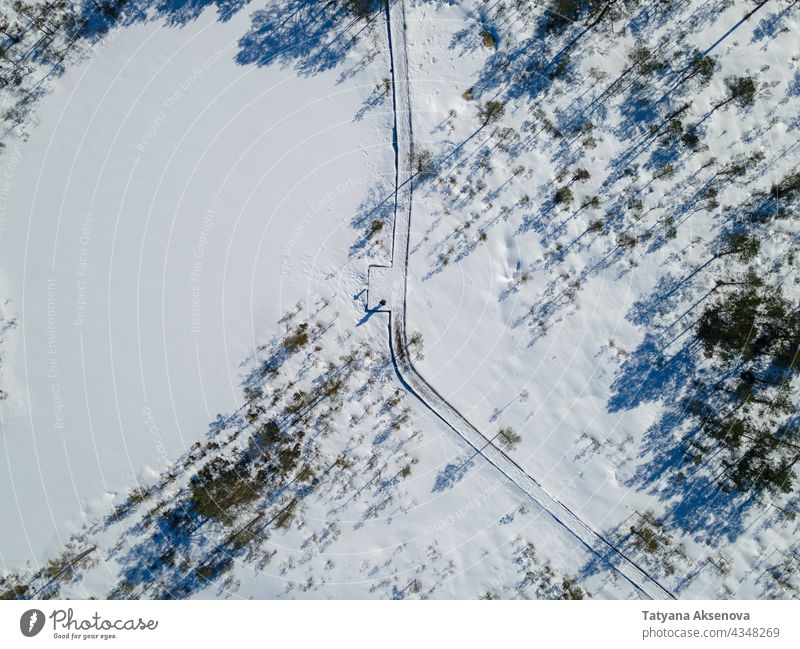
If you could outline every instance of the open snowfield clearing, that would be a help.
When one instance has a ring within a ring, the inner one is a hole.
[[[0,254],[0,288],[7,316],[17,318],[18,326],[4,335],[3,381],[10,398],[0,404],[2,431],[0,473],[1,558],[7,567],[39,561],[60,551],[69,533],[107,511],[115,497],[141,481],[151,481],[194,441],[202,439],[217,414],[233,412],[241,402],[241,364],[264,342],[280,332],[275,321],[321,287],[342,302],[342,327],[361,318],[351,297],[363,286],[365,267],[351,258],[354,234],[350,224],[370,188],[388,190],[392,165],[389,119],[384,106],[353,120],[385,73],[380,61],[341,84],[340,73],[358,62],[359,51],[339,68],[310,77],[299,76],[292,67],[238,65],[239,40],[251,25],[246,11],[223,24],[211,10],[179,29],[153,23],[115,30],[88,61],[69,69],[42,102],[29,141],[12,144],[1,160],[3,178],[8,180]]]

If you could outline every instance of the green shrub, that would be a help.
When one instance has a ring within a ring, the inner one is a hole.
[[[499,121],[503,116],[505,112],[505,105],[503,102],[495,100],[489,100],[479,108],[479,116],[484,126]]]
[[[359,18],[365,19],[369,18],[377,11],[381,8],[381,3],[377,0],[344,0],[344,4],[347,11]]]
[[[370,225],[367,236],[369,240],[371,239],[382,231],[384,227],[384,222],[379,219],[375,219]]]
[[[304,347],[307,343],[309,339],[307,323],[301,323],[296,330],[286,336],[283,341],[284,348],[288,351],[296,351]]]
[[[508,450],[512,450],[522,441],[522,437],[510,427],[504,427],[498,432],[497,439],[499,444]]]
[[[556,205],[569,205],[573,200],[573,194],[570,188],[566,186],[559,188],[555,193],[553,200]]]

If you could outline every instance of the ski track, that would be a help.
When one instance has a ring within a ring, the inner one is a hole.
[[[406,297],[413,187],[413,134],[406,38],[405,6],[403,0],[386,0],[385,4],[391,68],[394,119],[393,138],[396,170],[395,203],[391,266],[371,265],[368,270],[367,307],[373,300],[386,299],[386,305],[378,310],[387,312],[391,355],[400,383],[479,454],[510,480],[518,489],[531,498],[591,551],[620,574],[647,599],[677,599],[670,591],[641,566],[625,555],[609,541],[543,488],[541,484],[473,425],[420,375],[409,356],[406,329]]]

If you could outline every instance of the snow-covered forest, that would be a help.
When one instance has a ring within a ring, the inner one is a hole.
[[[0,596],[132,598],[796,598],[798,594],[800,280],[798,276],[800,9],[793,0],[54,0],[15,0],[0,9],[0,514]]]

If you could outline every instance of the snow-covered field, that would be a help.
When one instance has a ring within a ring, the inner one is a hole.
[[[323,288],[348,310],[338,327],[359,320],[351,298],[360,288],[365,270],[349,253],[353,240],[350,222],[368,190],[385,186],[391,163],[386,107],[378,107],[356,122],[352,118],[381,76],[379,62],[346,83],[338,83],[339,69],[307,79],[290,67],[237,65],[238,41],[251,23],[245,12],[222,24],[210,10],[180,30],[155,22],[114,31],[94,57],[69,70],[42,102],[28,142],[16,144],[4,158],[9,185],[2,245],[3,294],[18,326],[4,336],[4,382],[10,398],[3,402],[2,553],[7,567],[58,553],[69,531],[106,512],[116,496],[137,483],[154,479],[186,448],[203,437],[217,414],[234,411],[241,401],[241,366],[262,342],[279,332],[276,322],[283,313]]]
[[[798,10],[787,2],[680,0],[656,10],[628,1],[624,13],[597,27],[583,17],[573,32],[548,32],[548,2],[405,1],[414,160],[395,159],[394,71],[382,2],[364,19],[345,4],[287,0],[151,6],[137,0],[127,15],[47,87],[23,136],[9,136],[0,160],[0,574],[19,596],[90,597],[638,597],[609,557],[599,558],[405,388],[392,364],[386,313],[365,311],[368,264],[391,264],[396,162],[414,170],[406,323],[420,374],[485,436],[584,522],[679,597],[796,597],[797,491],[732,497],[673,451],[691,428],[683,403],[709,372],[690,340],[697,312],[725,278],[717,265],[741,273],[748,264],[781,281],[785,295],[796,305],[796,217],[771,221],[756,232],[762,243],[755,257],[715,256],[742,206],[797,167]],[[723,102],[732,75],[755,76],[757,93],[749,110]],[[645,42],[664,62],[647,80],[629,54]],[[717,60],[706,84],[685,75],[694,49]],[[722,183],[731,164],[754,157],[738,181]],[[641,98],[663,96],[671,102],[654,108]],[[569,188],[569,199],[552,199],[559,187]]]

